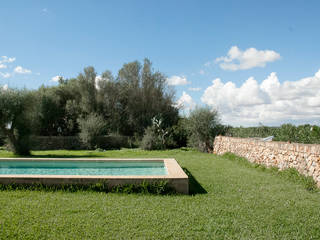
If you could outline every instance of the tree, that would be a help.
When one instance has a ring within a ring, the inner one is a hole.
[[[114,133],[119,133],[120,131],[119,127],[121,119],[121,105],[119,101],[120,98],[119,93],[119,83],[115,81],[114,77],[110,71],[106,71],[101,75],[101,79],[97,83],[98,88],[97,95],[97,112],[102,115],[106,123],[108,129],[112,129]]]
[[[79,85],[77,79],[63,80],[61,77],[59,86],[49,87],[41,86],[38,90],[33,92],[34,97],[37,102],[36,114],[37,118],[37,127],[35,130],[34,134],[45,136],[54,136],[61,135],[68,136],[77,134],[79,131],[78,127],[77,120],[81,112],[80,104],[81,98],[79,91]]]
[[[59,97],[56,93],[56,88],[42,88],[39,90],[38,103],[38,109],[37,107],[39,122],[39,128],[38,133],[43,136],[47,136],[58,135],[62,131],[63,119],[65,113],[63,108],[60,104]]]
[[[187,128],[189,132],[190,136],[188,141],[190,146],[195,147],[202,151],[211,152],[213,148],[213,143],[215,136],[219,134],[223,126],[221,125],[218,113],[216,110],[212,110],[207,107],[200,108],[196,108],[195,110],[191,111],[189,117],[187,121]]]
[[[80,97],[81,95],[80,105],[82,109],[82,113],[86,115],[91,113],[96,112],[96,106],[97,108],[96,99],[97,90],[96,87],[96,79],[97,75],[93,67],[87,67],[84,69],[84,73],[80,73],[77,78],[79,85]]]
[[[23,90],[17,90],[9,89],[7,90],[0,90],[0,130],[2,134],[6,137],[10,147],[15,154],[22,155],[29,155],[30,153],[29,137],[31,133],[32,125],[32,120],[34,112],[32,108],[34,106],[32,96],[27,91]]]
[[[174,91],[167,86],[165,76],[159,72],[153,72],[151,62],[145,58],[143,67],[136,61],[131,63],[125,64],[122,69],[120,69],[117,80],[119,84],[119,107],[121,119],[120,133],[127,135],[134,135],[135,133],[142,137],[145,129],[152,124],[151,119],[154,117],[160,117],[163,121],[164,126],[168,127],[174,125],[178,120],[178,109],[174,107]]]

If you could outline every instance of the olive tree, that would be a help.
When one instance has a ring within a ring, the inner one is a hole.
[[[188,144],[193,147],[197,148],[202,151],[211,152],[213,147],[213,142],[216,135],[218,135],[223,127],[220,122],[219,114],[216,110],[212,110],[207,107],[200,108],[196,108],[195,110],[191,111],[187,121],[187,127],[189,134]]]
[[[95,113],[92,113],[87,116],[83,118],[79,118],[78,121],[80,129],[80,131],[79,136],[82,142],[90,149],[94,149],[98,144],[97,137],[98,137],[105,134],[106,132],[106,125],[104,120],[102,116]]]
[[[0,89],[0,128],[1,134],[5,136],[9,145],[10,149],[16,154],[23,155],[30,155],[29,137],[31,133],[32,117],[32,97],[27,91],[23,90],[19,90],[7,89],[8,90]]]

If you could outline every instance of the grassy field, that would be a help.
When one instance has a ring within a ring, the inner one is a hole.
[[[291,171],[280,174],[275,171],[252,165],[244,160],[232,155],[218,156],[191,151],[176,150],[162,151],[121,150],[104,152],[86,151],[38,151],[32,153],[37,157],[127,157],[131,158],[140,157],[172,157],[177,159],[180,164],[191,175],[191,187],[192,195],[161,195],[101,193],[97,192],[83,191],[73,193],[61,191],[52,192],[20,190],[0,191],[0,239],[14,238],[25,239],[202,239],[320,239],[320,196],[319,191],[308,191],[308,182]],[[0,151],[0,157],[12,157],[11,153]]]

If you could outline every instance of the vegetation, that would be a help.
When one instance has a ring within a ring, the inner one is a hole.
[[[80,134],[79,135],[82,142],[90,149],[94,149],[98,147],[98,143],[97,141],[99,136],[101,136],[105,134],[106,128],[104,120],[102,116],[95,113],[91,113],[85,118],[79,118],[78,121],[79,126],[80,130]]]
[[[71,192],[86,191],[90,191],[108,193],[122,193],[131,194],[135,193],[152,194],[172,194],[176,193],[175,190],[170,187],[169,186],[167,181],[158,181],[150,183],[148,182],[143,182],[139,184],[127,184],[114,186],[110,188],[108,185],[107,181],[103,182],[92,184],[87,185],[81,184],[70,184],[54,185],[32,184],[10,184],[8,185],[0,184],[0,191],[13,190],[17,190],[44,191],[48,192],[63,191]]]
[[[32,152],[33,156],[40,157],[99,157],[122,158],[126,157],[135,158],[145,157],[168,158],[176,158],[190,178],[190,195],[163,195],[104,193],[97,191],[78,190],[73,192],[69,190],[59,190],[49,191],[41,189],[30,191],[16,189],[8,190],[2,189],[0,201],[0,239],[20,238],[25,239],[132,239],[273,239],[320,239],[319,221],[320,217],[320,193],[308,187],[308,180],[298,175],[293,171],[280,172],[251,164],[247,161],[233,155],[218,156],[211,154],[207,154],[188,149],[178,150],[155,151],[131,150],[125,149],[104,152],[92,151],[40,151]],[[14,156],[11,152],[0,151],[0,156],[6,157]]]
[[[32,125],[32,99],[26,90],[22,90],[18,91],[0,89],[0,131],[2,135],[6,136],[10,148],[15,154],[24,155],[29,155],[29,137],[31,133]]]
[[[167,146],[167,142],[169,130],[164,128],[162,120],[155,117],[152,120],[152,125],[148,127],[145,131],[144,137],[143,137],[141,145],[141,148],[145,150],[154,150],[165,149]]]
[[[241,137],[245,138],[252,137],[258,137],[263,138],[269,136],[274,136],[274,141],[287,141],[299,143],[316,144],[320,144],[320,127],[315,125],[308,125],[310,124],[295,126],[291,124],[284,124],[279,127],[269,127],[265,126],[253,127],[243,128],[245,127],[232,128],[230,127],[227,132],[227,136],[228,135],[235,137]]]
[[[191,112],[186,124],[189,132],[189,140],[188,144],[193,147],[205,152],[211,152],[213,148],[214,137],[222,133],[223,133],[224,128],[221,124],[219,119],[218,112],[205,107],[202,108],[197,108]]]
[[[167,86],[165,77],[162,73],[153,70],[151,62],[145,58],[143,65],[136,61],[124,64],[115,77],[107,70],[99,77],[93,67],[87,67],[75,78],[66,79],[60,78],[58,86],[43,86],[33,91],[9,89],[8,91],[1,89],[0,142],[2,142],[2,136],[7,137],[14,152],[21,154],[29,154],[28,138],[29,134],[44,136],[71,136],[80,135],[87,148],[91,149],[95,148],[95,138],[102,134],[113,134],[132,137],[141,140],[146,129],[152,125],[152,118],[157,117],[160,121],[163,129],[170,128],[177,124],[179,119],[178,110],[174,105],[174,91]],[[31,121],[27,115],[33,116],[33,121]],[[29,126],[31,122],[34,126]]]

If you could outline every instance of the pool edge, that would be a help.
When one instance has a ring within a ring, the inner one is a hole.
[[[112,187],[117,185],[130,184],[130,183],[137,184],[144,182],[154,182],[163,180],[168,181],[168,185],[173,188],[179,193],[185,194],[189,194],[189,181],[188,177],[174,158],[120,158],[50,158],[0,158],[0,160],[13,161],[25,160],[34,161],[46,161],[50,160],[61,161],[110,161],[128,161],[132,160],[139,161],[163,161],[168,171],[168,175],[146,176],[112,176],[108,175],[102,176],[69,175],[0,175],[0,183],[5,184],[15,183],[18,184],[26,184],[39,183],[47,185],[70,184],[91,184],[107,180],[108,186]]]

